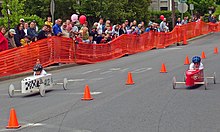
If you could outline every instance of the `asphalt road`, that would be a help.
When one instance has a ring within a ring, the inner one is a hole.
[[[220,55],[213,54],[214,47],[220,47],[219,44],[220,33],[215,33],[200,39],[192,41],[187,46],[171,46],[165,49],[157,49],[141,53],[120,58],[116,60],[93,64],[76,66],[51,72],[55,80],[61,80],[65,77],[72,81],[68,83],[68,90],[63,90],[61,86],[55,86],[52,90],[47,92],[45,97],[41,97],[37,94],[25,96],[19,94],[11,99],[7,94],[9,84],[13,83],[18,90],[23,77],[15,79],[0,82],[0,131],[42,132],[219,132],[220,130],[220,70]],[[187,54],[190,58],[196,55],[200,55],[203,50],[206,54],[207,58],[202,60],[205,67],[205,72],[206,76],[210,76],[214,72],[216,72],[217,80],[217,84],[213,84],[213,80],[209,80],[208,90],[204,90],[204,86],[189,89],[182,85],[178,85],[178,89],[172,90],[172,79],[175,75],[178,81],[182,81],[184,71],[189,67],[183,64]],[[6,130],[5,127],[8,123],[10,108],[14,107],[16,111],[19,123],[23,127],[15,130]],[[93,100],[91,101],[81,101],[86,83],[89,85]],[[125,85],[128,72],[132,72],[135,85]],[[165,63],[167,69],[167,73],[160,73],[161,63]]]

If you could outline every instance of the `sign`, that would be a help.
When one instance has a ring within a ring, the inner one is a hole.
[[[55,8],[55,4],[54,0],[51,0],[50,6],[50,10],[52,17],[52,22],[54,22],[54,16]]]
[[[52,16],[53,15],[55,11],[55,4],[54,0],[51,0],[50,7],[50,11]]]
[[[185,13],[188,9],[188,5],[185,3],[180,3],[178,6],[178,11],[181,13]]]
[[[194,10],[194,4],[190,4],[190,10]]]

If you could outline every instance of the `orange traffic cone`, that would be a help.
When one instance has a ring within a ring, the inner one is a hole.
[[[203,50],[202,53],[201,58],[204,59],[206,58],[205,52]]]
[[[86,85],[85,88],[84,93],[84,97],[80,100],[93,100],[92,96],[91,98],[90,90],[88,85]]]
[[[5,127],[8,129],[15,129],[21,127],[18,123],[17,116],[16,118],[16,113],[14,108],[11,108],[10,112],[9,123],[8,121],[8,126]]]
[[[218,48],[216,46],[214,49],[214,54],[218,54]]]
[[[134,81],[133,81],[131,72],[128,72],[128,76],[127,80],[126,85],[133,85],[134,83]]]
[[[186,45],[188,44],[187,39],[185,34],[184,34],[183,39],[183,43],[181,44]]]
[[[188,56],[186,56],[185,60],[184,65],[189,65],[190,64]]]
[[[165,64],[163,62],[161,68],[160,73],[167,73]]]

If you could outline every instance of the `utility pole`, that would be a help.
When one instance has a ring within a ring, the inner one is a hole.
[[[171,0],[172,2],[171,1],[172,5],[172,26],[174,29],[175,25],[175,4],[174,0]]]

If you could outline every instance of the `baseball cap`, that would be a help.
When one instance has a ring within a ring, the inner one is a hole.
[[[22,19],[21,17],[20,21],[24,21],[23,17]]]
[[[10,33],[16,34],[15,30],[14,29],[10,29],[9,32]]]

